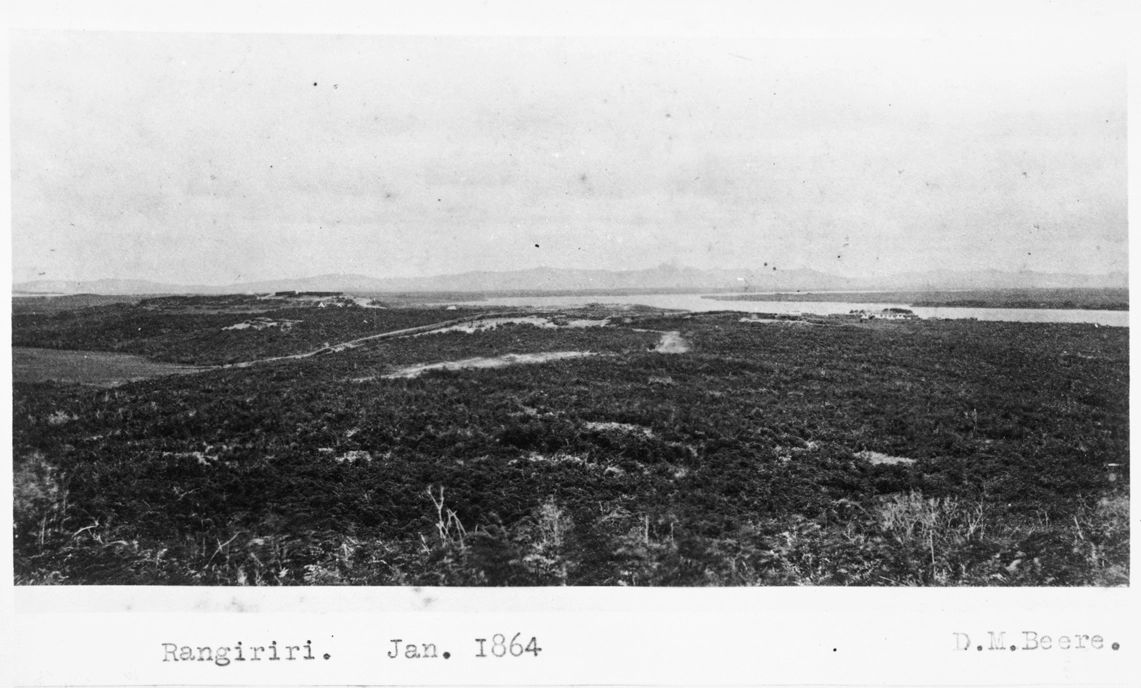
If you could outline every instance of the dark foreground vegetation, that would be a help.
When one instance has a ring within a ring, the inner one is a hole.
[[[610,316],[606,326],[577,328],[508,324],[475,333],[449,332],[380,340],[338,353],[131,382],[110,389],[48,381],[14,383],[15,582],[25,584],[784,585],[1119,585],[1128,583],[1128,331],[1089,325],[919,321],[741,322],[740,313],[688,315],[596,309],[548,314],[550,326]],[[305,352],[314,346],[488,312],[484,309],[370,309],[203,298],[99,306],[55,313],[15,313],[16,346],[125,352],[183,364],[209,365]],[[437,370],[406,378],[386,377],[409,365],[516,354],[585,351],[591,356],[487,369]],[[223,329],[256,317],[300,321],[289,328]],[[654,350],[666,331],[685,347]]]

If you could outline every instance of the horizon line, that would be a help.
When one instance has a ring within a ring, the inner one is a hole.
[[[261,278],[238,282],[218,283],[194,282],[171,282],[135,277],[66,278],[36,279],[10,282],[14,292],[16,286],[55,282],[92,283],[122,281],[142,282],[165,286],[184,287],[225,288],[271,282],[290,282],[331,278],[360,278],[379,281],[388,280],[428,280],[477,274],[503,275],[547,270],[559,272],[590,272],[616,274],[652,271],[667,268],[683,271],[705,272],[724,271],[728,272],[739,271],[759,272],[765,268],[748,267],[700,268],[670,262],[647,268],[634,268],[617,270],[601,268],[562,268],[543,265],[535,267],[510,270],[472,270],[416,276],[379,277],[357,272],[311,274],[304,276]],[[907,275],[993,273],[1012,275],[1057,275],[1071,277],[1108,277],[1118,275],[1128,276],[1128,269],[1102,272],[1051,272],[1029,269],[1006,270],[997,268],[916,270],[857,276],[842,273],[828,272],[806,267],[780,268],[773,266],[773,271],[785,273],[803,271],[813,272],[822,276],[851,280],[865,280],[888,279]]]

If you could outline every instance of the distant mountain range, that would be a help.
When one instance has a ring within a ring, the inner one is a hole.
[[[783,291],[1008,289],[1065,288],[1128,288],[1127,272],[1092,275],[1024,271],[1008,272],[994,270],[958,272],[945,270],[905,273],[879,278],[848,278],[806,269],[724,269],[704,270],[665,264],[651,269],[618,271],[541,268],[503,272],[474,272],[418,278],[379,278],[353,274],[333,274],[304,278],[242,283],[223,286],[166,284],[139,280],[108,279],[89,281],[34,281],[13,284],[14,294],[190,294],[263,293],[281,291],[330,291],[367,293],[460,292],[605,292],[665,290],[670,291],[728,291],[748,293]]]

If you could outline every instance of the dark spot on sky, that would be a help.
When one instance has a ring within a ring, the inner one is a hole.
[[[537,248],[540,248],[540,245],[536,243],[534,246]]]
[[[317,82],[313,82],[313,86],[315,87],[319,84]]]
[[[584,172],[584,174],[581,174],[579,178],[581,180],[579,181],[586,182],[587,180],[587,176]]]

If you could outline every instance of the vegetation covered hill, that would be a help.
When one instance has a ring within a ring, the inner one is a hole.
[[[1075,325],[941,321],[861,323],[841,318],[750,323],[731,313],[695,315],[593,309],[584,313],[548,313],[544,325],[516,324],[378,340],[337,353],[148,380],[105,389],[39,381],[14,385],[15,572],[19,583],[184,584],[705,585],[790,584],[861,585],[1108,585],[1128,582],[1128,333],[1125,329]],[[248,301],[202,300],[93,307],[55,315],[15,315],[15,345],[129,352],[174,362],[212,364],[302,352],[323,344],[476,314],[482,310],[325,308],[282,303],[251,313]],[[400,376],[407,366],[547,352],[578,352],[589,355],[493,368],[463,368]],[[288,331],[273,327],[222,330],[254,317],[301,321]],[[665,334],[686,347],[658,348]],[[591,327],[570,327],[576,319],[594,319]]]

